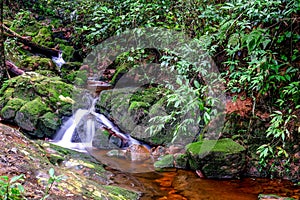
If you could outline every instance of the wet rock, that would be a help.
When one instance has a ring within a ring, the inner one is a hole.
[[[286,197],[282,197],[277,195],[271,194],[259,194],[258,199],[259,200],[295,200],[294,198]]]
[[[244,153],[245,149],[244,147],[236,143],[230,139],[221,139],[219,140],[205,140],[200,142],[192,143],[186,146],[187,150],[187,154],[189,159],[189,166],[194,170],[200,170],[204,173],[206,177],[211,178],[239,178],[241,175],[245,165],[245,157]]]
[[[105,154],[110,157],[125,158],[125,152],[122,150],[118,150],[114,149],[109,151]]]
[[[154,166],[156,170],[163,170],[165,168],[173,168],[174,166],[174,159],[173,155],[166,155],[164,156],[160,159],[154,163]]]
[[[188,156],[186,154],[178,153],[179,154],[175,154],[174,157],[174,163],[176,168],[178,168],[187,169],[188,165]]]
[[[123,131],[131,134],[131,136],[139,140],[145,141],[146,143],[150,143],[154,145],[159,145],[166,144],[171,142],[173,138],[172,129],[174,126],[165,125],[165,128],[157,131],[146,131],[147,128],[157,125],[155,122],[149,122],[150,117],[158,116],[165,114],[164,105],[166,99],[163,96],[164,91],[160,89],[152,87],[153,88],[143,88],[138,90],[135,88],[122,88],[104,91],[100,93],[100,97],[98,102],[96,106],[97,112],[102,113],[110,118],[114,119],[115,124]]]
[[[165,155],[166,149],[166,148],[162,146],[157,146],[159,147],[155,147],[151,149],[151,155],[155,158],[157,158],[163,155]]]
[[[125,156],[128,160],[139,162],[137,161],[142,161],[146,160],[150,158],[150,150],[146,147],[143,145],[136,144],[132,144],[126,149]]]
[[[179,152],[183,153],[185,150],[184,151],[184,146],[178,145],[174,145],[174,144],[170,146],[167,148],[166,154],[167,153],[168,154],[172,154],[181,153]]]

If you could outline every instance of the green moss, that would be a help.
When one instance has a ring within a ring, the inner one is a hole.
[[[65,44],[60,44],[60,50],[62,50],[63,54],[63,56],[62,54],[64,60],[68,62],[69,61],[73,58],[73,53],[74,55],[75,50],[72,46],[64,45]]]
[[[7,120],[12,119],[15,117],[16,113],[16,112],[27,102],[23,100],[18,98],[14,98],[10,100],[9,100],[4,108],[0,111],[0,115],[5,119]]]
[[[0,109],[2,109],[12,96],[15,90],[13,89],[15,88],[8,88],[5,90],[1,90],[0,97],[1,95],[0,100]]]
[[[86,85],[87,80],[88,76],[88,74],[86,70],[82,70],[74,71],[72,70],[67,67],[74,68],[72,67],[77,68],[77,67],[76,63],[75,66],[63,65],[62,70],[61,68],[62,76],[63,80],[66,82],[74,84],[78,86],[81,86]]]
[[[46,127],[53,130],[57,130],[61,124],[61,122],[60,117],[56,114],[51,112],[47,112],[47,113],[43,115],[40,119],[41,123]]]
[[[138,193],[131,191],[115,186],[102,186],[108,191],[110,199],[115,200],[126,199],[130,200],[139,199],[139,195],[140,196]]]
[[[44,46],[51,47],[51,48],[54,47],[54,43],[52,39],[52,30],[51,32],[50,27],[48,28],[49,27],[44,27],[42,28],[41,28],[36,36],[32,38],[32,40],[33,42]]]
[[[30,56],[21,61],[21,64],[20,64],[22,68],[26,69],[26,71],[44,70],[48,70],[52,71],[54,70],[58,71],[56,66],[51,59],[47,58],[43,58],[38,56]]]
[[[162,169],[163,168],[170,168],[174,167],[174,159],[173,155],[166,155],[164,156],[160,159],[161,160],[155,162],[154,165],[155,169],[158,170]]]
[[[199,142],[193,143],[187,145],[186,148],[190,153],[195,154],[200,154],[198,155],[206,154],[210,152],[219,152],[227,154],[232,154],[241,152],[245,150],[245,148],[232,140],[233,139],[226,138],[225,139],[213,140],[204,140]]]
[[[38,121],[39,117],[41,116],[50,110],[40,97],[38,97],[32,101],[27,102],[26,104],[22,106],[20,110],[18,111],[16,115],[15,120],[19,126],[23,129],[27,131],[34,131]]]
[[[125,63],[121,65],[117,67],[117,68],[111,80],[111,84],[113,84],[113,85],[117,83],[117,82],[121,77],[124,74],[131,68],[131,65],[127,63]]]
[[[64,161],[65,158],[57,154],[50,154],[50,157],[48,158],[51,163],[55,165],[56,165],[60,164],[63,160]]]
[[[35,72],[43,76],[50,77],[55,77],[57,74],[54,72],[50,70],[35,70]]]
[[[186,169],[187,167],[188,160],[188,156],[185,154],[177,154],[175,157],[175,167],[177,168],[181,168]]]
[[[140,108],[146,108],[150,107],[150,104],[149,104],[145,102],[141,102],[133,101],[132,103],[131,101],[128,111],[131,111],[136,110]]]

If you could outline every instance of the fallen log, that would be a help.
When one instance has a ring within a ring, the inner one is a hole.
[[[4,30],[4,34],[9,37],[13,37],[17,38],[17,40],[25,45],[30,47],[32,52],[34,52],[42,54],[50,58],[55,57],[59,57],[60,50],[55,48],[51,48],[37,44],[37,43],[32,42],[30,37],[28,37],[22,36],[12,30],[4,25],[3,23],[2,25]]]
[[[9,61],[5,61],[6,66],[8,71],[12,73],[13,73],[13,74],[18,76],[19,75],[23,75],[21,74],[26,73],[21,69],[19,69],[16,65]]]

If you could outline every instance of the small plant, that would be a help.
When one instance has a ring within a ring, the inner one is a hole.
[[[44,200],[50,196],[49,192],[55,183],[57,183],[61,182],[61,181],[66,179],[66,177],[62,175],[56,176],[55,174],[55,170],[52,168],[50,168],[48,173],[49,173],[50,176],[47,183],[48,184],[46,189],[45,194],[43,198],[40,200]]]
[[[24,174],[22,174],[20,175],[12,177],[9,181],[9,177],[7,176],[0,176],[0,199],[5,200],[14,200],[21,199],[22,196],[25,191],[24,187],[22,185],[19,181],[24,181]]]

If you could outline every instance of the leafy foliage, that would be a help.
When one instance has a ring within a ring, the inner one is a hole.
[[[4,200],[15,200],[20,199],[23,195],[25,191],[25,190],[21,183],[20,182],[24,181],[24,174],[20,174],[22,175],[15,176],[10,179],[6,176],[1,176],[0,179],[0,198]]]
[[[261,166],[266,166],[271,159],[286,159],[293,154],[289,144],[299,143],[299,96],[300,78],[299,65],[300,61],[299,42],[300,37],[299,26],[299,0],[233,0],[229,1],[211,0],[186,0],[174,1],[166,0],[162,1],[132,0],[97,1],[87,0],[65,1],[46,0],[33,3],[17,4],[33,11],[60,18],[61,23],[69,27],[74,27],[74,32],[69,41],[77,48],[81,50],[82,57],[88,54],[96,44],[112,36],[137,27],[161,27],[181,31],[201,45],[206,56],[212,56],[223,76],[217,77],[212,74],[210,76],[225,83],[228,98],[242,96],[252,99],[252,113],[247,113],[246,120],[258,119],[258,111],[270,116],[265,119],[266,131],[260,133],[259,138],[267,138],[267,143],[260,143],[258,150]],[[156,116],[150,119],[158,124],[149,131],[155,132],[163,129],[165,122],[174,125],[178,131],[174,133],[174,139],[180,132],[186,132],[188,125],[194,117],[186,116],[184,121],[177,121],[178,116],[183,116],[196,110],[202,113],[194,122],[202,128],[209,123],[216,111],[214,110],[215,100],[204,97],[208,87],[204,83],[201,75],[208,75],[206,63],[195,65],[184,58],[173,54],[168,49],[160,50],[160,58],[148,62],[158,62],[162,68],[177,70],[178,75],[176,82],[180,87],[174,88],[171,83],[165,87],[173,92],[167,93],[167,105],[174,107],[164,116]],[[130,62],[134,66],[139,64],[150,52],[143,50],[134,50],[130,52],[124,52],[122,61]],[[30,20],[29,14],[23,11],[19,15],[18,26],[22,26],[24,19]],[[191,96],[183,100],[182,96]],[[184,46],[180,47],[184,52]]]

